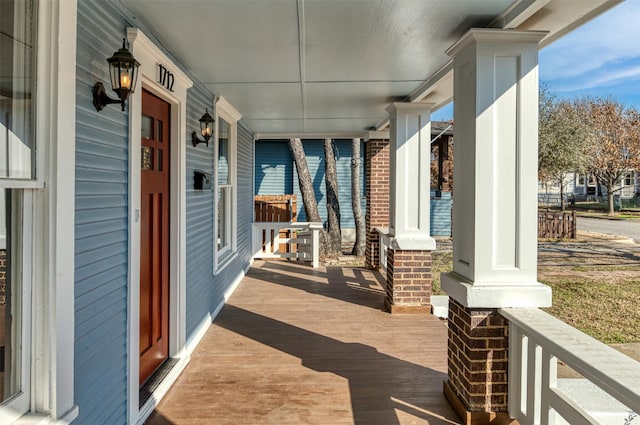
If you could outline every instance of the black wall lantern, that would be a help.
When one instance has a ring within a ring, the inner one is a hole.
[[[206,108],[205,112],[199,120],[200,124],[200,131],[202,136],[204,140],[199,139],[195,130],[192,134],[192,143],[195,148],[199,143],[206,143],[208,148],[208,142],[212,135],[213,131],[213,125],[214,120],[208,112],[208,108]]]
[[[107,59],[109,66],[110,77],[112,90],[118,95],[118,99],[114,99],[107,96],[104,86],[102,82],[97,82],[93,88],[93,103],[97,111],[102,110],[106,105],[111,104],[120,103],[124,112],[125,108],[125,102],[129,95],[134,90],[136,83],[139,63],[125,46],[125,41],[123,38],[123,44],[122,48],[115,52],[112,57]]]

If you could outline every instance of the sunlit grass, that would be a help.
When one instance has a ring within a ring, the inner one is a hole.
[[[553,307],[544,310],[561,320],[605,343],[617,343],[640,342],[640,277],[638,273],[628,273],[640,271],[640,265],[634,264],[608,265],[592,265],[588,264],[570,267],[556,266],[544,266],[540,274],[540,281],[551,286],[553,293]],[[440,273],[452,270],[452,252],[434,252],[432,256],[433,272],[433,295],[444,295],[440,285]]]
[[[542,281],[552,287],[553,295],[553,306],[544,310],[563,321],[605,343],[617,343],[640,342],[640,280],[633,280],[617,282],[596,282],[567,277],[559,279],[543,279]]]

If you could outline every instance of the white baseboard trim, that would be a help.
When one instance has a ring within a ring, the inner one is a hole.
[[[231,296],[235,291],[243,279],[246,275],[251,266],[251,262],[236,278],[232,283],[226,290],[224,293],[224,301],[222,304],[226,303]],[[221,308],[221,305],[212,313],[212,320],[215,319]]]
[[[171,387],[175,382],[189,362],[189,356],[178,359],[179,360],[167,375],[165,379],[161,382],[152,394],[147,402],[139,409],[138,418],[136,422],[137,425],[142,425],[150,415],[158,404],[166,394]]]

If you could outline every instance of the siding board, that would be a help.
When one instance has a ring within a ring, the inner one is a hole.
[[[126,346],[127,324],[127,282],[128,158],[128,115],[113,106],[97,113],[92,105],[91,88],[97,80],[109,81],[106,60],[121,42],[127,24],[114,12],[112,3],[78,0],[78,17],[76,109],[76,156],[75,331],[74,353],[75,357],[74,387],[75,401],[79,407],[79,415],[73,424],[124,424],[127,417],[127,367]],[[95,22],[104,23],[96,27]]]
[[[74,395],[80,414],[73,424],[123,424],[127,422],[128,397],[138,397],[128,394],[127,324],[128,294],[128,253],[129,169],[128,112],[113,106],[96,113],[92,103],[91,89],[96,81],[108,82],[107,59],[120,44],[126,28],[138,23],[127,22],[118,9],[120,3],[78,0],[78,18],[76,104],[75,294]],[[193,169],[202,170],[213,175],[213,145],[186,146],[186,183],[187,275],[186,284],[187,302],[187,339],[191,338],[204,318],[211,314],[223,299],[224,294],[251,261],[251,226],[253,199],[253,134],[240,123],[238,127],[237,160],[237,256],[219,275],[213,275],[213,190],[197,191],[193,189]],[[198,120],[206,107],[212,110],[214,95],[202,84],[196,81],[188,92],[186,126],[189,140],[190,132],[200,127]]]
[[[255,167],[255,179],[256,195],[270,195],[293,194],[293,169],[294,165],[290,153],[287,142],[266,140],[256,142],[255,151],[256,158]]]
[[[202,170],[213,175],[214,147],[212,143],[207,147],[201,144],[196,147],[187,145],[187,214],[186,218],[187,236],[187,334],[189,339],[205,318],[209,316],[224,299],[224,293],[249,264],[251,257],[251,228],[253,201],[253,134],[238,122],[236,151],[237,159],[237,245],[236,256],[219,274],[213,275],[213,202],[214,190],[193,190],[193,169]],[[198,120],[206,107],[211,108],[213,96],[202,86],[196,82],[188,94],[187,111],[187,128],[199,128]]]

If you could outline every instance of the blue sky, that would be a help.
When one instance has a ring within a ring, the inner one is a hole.
[[[628,106],[633,106],[640,109],[640,0],[627,0],[592,20],[541,50],[539,57],[539,73],[541,83],[545,83],[551,92],[562,98],[579,98],[585,95],[611,97]],[[452,105],[448,105],[433,113],[432,120],[450,120],[453,116]]]

